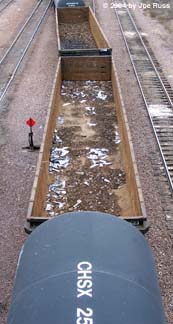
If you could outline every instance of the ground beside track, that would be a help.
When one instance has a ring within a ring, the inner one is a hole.
[[[104,10],[102,3],[98,0],[96,0],[96,14],[103,29],[113,49],[113,55],[116,65],[127,115],[131,133],[140,178],[149,221],[151,226],[149,232],[146,236],[152,248],[154,255],[159,278],[163,302],[167,319],[169,324],[173,324],[173,291],[172,278],[173,256],[172,250],[173,244],[170,234],[167,228],[167,222],[164,213],[162,209],[161,198],[158,188],[158,184],[154,175],[155,171],[153,163],[153,159],[156,161],[160,161],[158,150],[151,126],[148,117],[135,77],[124,43],[119,27],[118,23],[115,18],[114,10],[109,7]],[[162,49],[162,56],[167,57],[167,61],[170,61],[170,68],[172,68],[169,53],[169,51]],[[153,43],[157,42],[157,46],[153,46],[153,50],[155,50],[159,44],[159,38],[151,37],[149,41]],[[160,31],[162,30],[162,26],[157,23],[157,30],[160,26]],[[166,74],[166,67],[162,66],[164,70]],[[161,64],[160,56],[157,58]],[[145,16],[141,13],[144,19],[145,21]],[[149,22],[147,26],[149,27]]]
[[[24,223],[34,177],[38,153],[32,153],[22,150],[22,147],[28,145],[28,129],[24,122],[30,117],[34,118],[37,122],[34,131],[34,136],[35,144],[41,142],[44,125],[45,120],[57,62],[57,57],[54,14],[52,8],[40,31],[28,56],[26,56],[14,85],[10,90],[6,99],[3,104],[3,110],[0,117],[0,130],[1,134],[0,149],[0,180],[0,208],[1,212],[0,221],[0,286],[0,319],[1,324],[5,324],[17,261],[19,252],[26,237],[24,233]]]
[[[147,38],[152,49],[155,55],[163,69],[165,76],[173,88],[173,44],[172,40],[173,30],[173,4],[171,0],[168,0],[167,3],[170,4],[170,9],[154,9],[142,10],[137,6],[132,12],[135,16],[136,21],[138,25],[143,31],[143,32],[147,34]],[[133,1],[137,4],[139,4],[140,0]],[[144,2],[153,2],[151,1],[145,0]]]
[[[32,0],[30,1],[26,0],[20,1],[22,0],[17,0],[10,4],[8,8],[6,8],[0,16],[0,57],[1,57],[15,37],[15,36],[20,29],[23,25],[24,22],[27,18],[32,10],[33,7],[37,5],[37,0]]]
[[[4,110],[1,114],[0,129],[1,135],[0,158],[0,206],[1,210],[0,225],[1,229],[0,238],[0,263],[1,267],[0,284],[0,307],[1,323],[5,324],[19,251],[26,237],[23,230],[31,189],[33,182],[37,158],[37,153],[29,153],[22,150],[21,147],[27,145],[27,129],[25,125],[25,121],[30,115],[37,120],[37,126],[35,126],[34,133],[38,143],[41,141],[42,133],[54,75],[57,57],[55,39],[55,29],[53,11],[51,11],[50,15],[40,35],[39,42],[35,43],[35,47],[30,53],[29,59],[25,60],[20,74],[14,88],[11,89],[8,95],[8,99],[4,105]],[[129,59],[125,49],[118,25],[111,9],[105,13],[102,7],[102,1],[97,0],[97,14],[102,26],[114,49],[113,53],[119,75],[135,151],[148,215],[150,221],[151,227],[150,231],[147,237],[152,247],[154,254],[158,271],[165,310],[169,324],[173,322],[171,274],[171,259],[172,253],[171,249],[172,243],[167,231],[166,222],[163,213],[154,173],[151,156],[158,157],[157,147],[152,132],[143,104],[140,93],[136,88],[136,83]]]

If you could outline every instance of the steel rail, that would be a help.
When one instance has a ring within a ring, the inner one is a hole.
[[[93,4],[93,11],[95,15],[96,13],[96,11],[95,0],[92,0]]]
[[[7,91],[11,84],[14,79],[17,72],[30,46],[35,37],[36,34],[43,20],[46,15],[49,8],[52,2],[52,0],[50,0],[42,16],[33,33],[32,36],[29,41],[25,49],[17,63],[15,68],[13,72],[4,89],[0,97],[0,102],[4,97]]]
[[[126,38],[124,34],[123,28],[120,20],[116,9],[115,8],[115,13],[118,21],[123,38],[129,55],[134,71],[139,87],[148,113],[149,119],[151,123],[156,140],[156,141],[158,145],[161,156],[166,174],[167,176],[169,185],[171,190],[171,194],[173,194],[173,183],[168,169],[167,165],[162,148],[160,144],[159,138],[158,138],[153,121],[150,113],[149,110],[148,104],[142,87],[137,71],[131,55],[130,49],[127,42]],[[150,57],[151,61],[152,61],[151,55]],[[131,18],[130,15],[129,17]],[[154,66],[154,63],[153,64]],[[158,71],[157,72],[158,74]]]
[[[0,60],[0,65],[1,65],[11,50],[14,46],[17,41],[26,27],[30,20],[33,16],[35,12],[39,6],[41,4],[42,0],[40,0],[35,7],[28,18],[27,19],[25,23],[19,31],[17,35],[10,46],[9,47],[3,56]]]
[[[2,13],[2,11],[6,9],[14,0],[11,0],[5,4],[4,7],[0,8],[0,13]],[[2,3],[3,5],[3,0],[0,2],[0,5]]]
[[[139,31],[133,18],[128,8],[127,7],[127,11],[130,17],[134,27],[137,33],[144,48],[151,63],[160,82],[169,102],[173,109],[173,104],[171,99],[166,89],[164,84],[156,67],[146,46]]]

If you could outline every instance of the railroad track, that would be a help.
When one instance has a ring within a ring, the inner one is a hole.
[[[13,0],[1,0],[0,3],[0,14],[13,2],[15,1]]]
[[[43,20],[46,15],[51,4],[52,0],[44,1],[40,0],[35,7],[32,12],[12,43],[3,56],[0,60],[0,73],[1,77],[0,82],[0,102],[5,96],[16,75],[17,72],[31,44],[34,39],[37,32]]]
[[[169,195],[173,196],[173,101],[172,103],[173,93],[169,84],[165,78],[155,59],[148,48],[141,33],[140,33],[132,16],[128,8],[121,8],[121,10],[115,9],[115,13],[117,17],[120,27],[130,58],[136,77],[148,114],[156,139],[160,152],[164,168],[169,185]]]

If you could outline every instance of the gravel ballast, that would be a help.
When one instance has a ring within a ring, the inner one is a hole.
[[[37,4],[37,0],[33,0],[29,1],[25,0],[21,1],[22,0],[16,0],[11,3],[1,14],[0,21],[0,56],[2,56],[8,48],[11,42],[12,42],[29,15],[30,15],[33,9]]]
[[[114,10],[109,7],[106,10],[98,0],[96,2],[96,14],[113,50],[113,57],[115,61],[126,111],[134,148],[145,203],[148,219],[150,223],[150,229],[146,237],[152,249],[155,259],[164,307],[168,324],[173,324],[173,287],[172,283],[173,255],[173,243],[169,232],[167,228],[166,218],[164,213],[158,186],[158,184],[154,175],[155,171],[153,163],[153,157],[158,163],[160,160],[158,150],[151,126],[148,117],[133,70],[116,17],[115,16]]]
[[[1,229],[0,236],[0,263],[1,267],[0,284],[0,312],[1,324],[5,324],[7,316],[19,251],[27,236],[23,231],[32,186],[34,178],[38,153],[22,150],[22,147],[27,145],[27,138],[28,130],[25,124],[25,120],[32,116],[37,122],[34,131],[34,140],[38,145],[41,140],[57,61],[57,50],[54,15],[54,11],[50,8],[50,14],[37,38],[28,58],[24,62],[14,86],[10,91],[7,98],[2,107],[0,122],[0,175],[1,179],[0,186],[0,204],[1,212],[0,225]],[[152,158],[159,159],[158,151],[145,108],[136,81],[121,34],[119,27],[112,9],[103,9],[102,1],[96,0],[96,14],[113,49],[113,55],[118,73],[135,152],[143,192],[150,225],[150,229],[146,237],[153,251],[158,272],[159,280],[163,302],[168,324],[173,324],[173,319],[172,250],[172,241],[167,229],[166,219],[162,209],[161,199],[154,173]]]
[[[24,228],[29,200],[34,179],[36,166],[37,162],[38,152],[30,152],[21,148],[28,145],[28,135],[29,129],[26,125],[26,120],[31,117],[36,120],[36,124],[33,129],[34,133],[34,143],[39,144],[41,143],[44,126],[57,64],[57,53],[55,25],[53,7],[44,22],[38,35],[35,39],[33,46],[24,61],[14,85],[10,89],[6,98],[2,105],[0,124],[0,157],[0,176],[1,180],[0,185],[0,207],[1,211],[0,224],[0,290],[0,323],[5,324],[11,296],[18,256],[24,242],[27,237],[24,232]]]

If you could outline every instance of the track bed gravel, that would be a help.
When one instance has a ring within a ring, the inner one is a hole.
[[[15,37],[17,33],[23,25],[29,15],[37,4],[37,0],[33,0],[29,1],[25,0],[16,0],[11,3],[8,8],[6,8],[0,16],[0,54],[1,58],[2,56],[5,52]]]
[[[0,179],[0,208],[1,212],[0,223],[1,232],[0,237],[0,318],[1,324],[6,324],[7,313],[9,305],[18,255],[26,236],[23,231],[37,160],[37,154],[24,151],[20,148],[27,145],[27,130],[24,121],[31,116],[38,121],[33,133],[38,144],[41,140],[56,64],[57,60],[57,54],[55,24],[52,10],[51,15],[44,27],[43,32],[39,34],[39,41],[35,46],[26,65],[16,83],[14,88],[10,92],[1,112],[0,127]],[[150,231],[146,236],[152,248],[155,258],[167,320],[169,324],[173,324],[173,298],[172,271],[173,262],[172,257],[172,241],[168,232],[157,183],[154,175],[153,160],[159,161],[159,155],[140,93],[136,86],[136,82],[115,16],[112,9],[103,9],[102,1],[97,0],[97,15],[113,49],[113,53],[120,80],[122,91],[135,151],[143,192],[150,224]],[[11,25],[6,33],[7,40],[11,29]],[[156,42],[153,37],[152,42]]]
[[[0,179],[0,229],[1,227],[0,236],[0,324],[6,324],[7,314],[9,306],[18,256],[24,241],[27,237],[24,232],[24,227],[29,200],[35,174],[38,152],[29,152],[21,148],[28,145],[28,128],[24,122],[31,117],[35,119],[37,123],[34,129],[34,140],[35,144],[40,144],[42,137],[53,82],[57,63],[57,49],[55,41],[56,37],[54,15],[53,9],[50,9],[48,17],[45,20],[40,31],[35,39],[33,46],[28,55],[24,61],[14,85],[9,91],[5,101],[1,104],[0,127]]]
[[[114,11],[109,7],[105,10],[99,0],[96,0],[96,14],[113,50],[113,56],[115,61],[126,111],[132,138],[135,154],[145,202],[147,214],[150,224],[150,228],[149,232],[146,236],[154,254],[162,296],[164,306],[168,324],[173,324],[173,279],[172,275],[173,263],[173,243],[170,232],[168,231],[166,217],[163,207],[162,200],[156,174],[160,173],[160,156],[149,120],[133,70],[121,33]],[[151,42],[155,43],[155,38],[153,38]],[[167,50],[165,54],[167,58]]]

